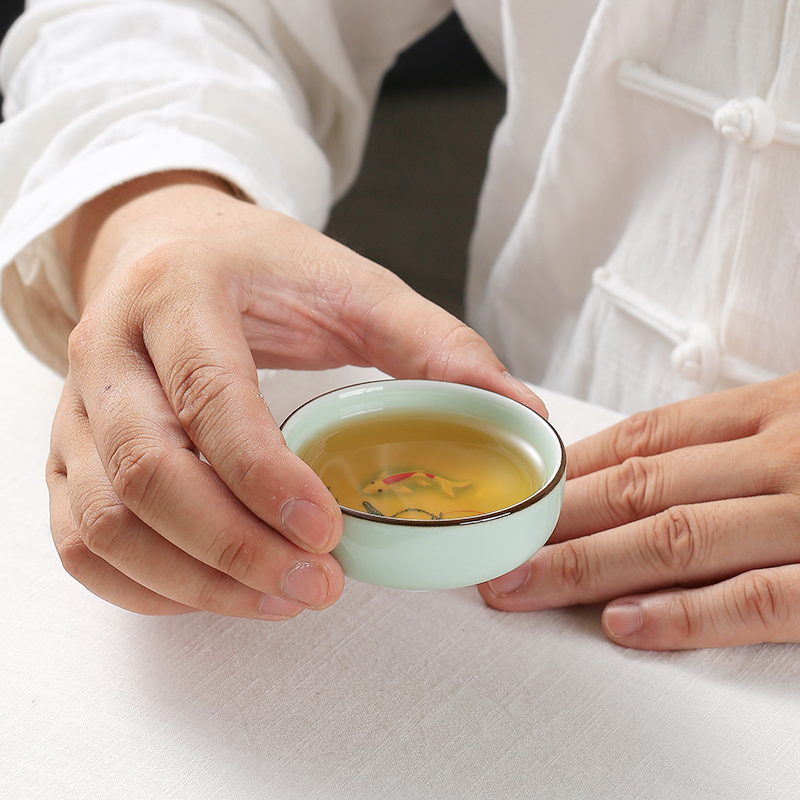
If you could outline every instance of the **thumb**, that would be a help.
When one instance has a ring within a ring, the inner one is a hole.
[[[306,331],[305,363],[330,366],[332,361],[374,366],[397,378],[438,380],[468,384],[504,395],[523,403],[546,418],[547,413],[543,402],[523,383],[512,376],[482,337],[458,319],[416,292],[390,271],[341,244],[293,220],[271,214],[267,219],[282,222],[277,234],[263,237],[277,253],[271,252],[269,271],[259,273],[256,282],[263,297],[265,274],[269,279],[272,299],[282,297],[277,320],[292,318],[294,327]],[[297,364],[299,353],[293,351],[293,363]]]
[[[486,341],[475,331],[457,318],[415,292],[397,279],[403,289],[383,295],[383,300],[374,305],[368,317],[370,330],[364,339],[367,344],[367,357],[373,365],[397,378],[437,380],[467,384],[503,395],[522,403],[547,419],[547,410],[542,400],[524,383],[509,372]]]

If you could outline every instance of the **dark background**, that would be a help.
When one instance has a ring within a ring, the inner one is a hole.
[[[0,38],[3,37],[12,23],[22,12],[24,5],[24,0],[0,0]]]
[[[22,11],[24,4],[24,0],[5,0],[0,11],[0,31],[5,32],[13,21]]]
[[[360,177],[348,195],[333,208],[327,233],[395,272],[415,289],[462,318],[463,314],[463,288],[468,242],[492,133],[505,108],[505,88],[494,78],[453,13],[439,27],[400,56],[383,85]],[[4,33],[22,10],[25,0],[0,0],[0,36]]]
[[[332,211],[327,233],[396,273],[415,289],[462,319],[464,314],[463,297],[467,251],[492,134],[505,109],[505,88],[491,73],[464,32],[455,14],[402,55],[388,75],[379,99],[359,181]]]

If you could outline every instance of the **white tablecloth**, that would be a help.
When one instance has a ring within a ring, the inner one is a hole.
[[[601,633],[598,607],[511,615],[487,609],[473,589],[409,594],[350,582],[334,608],[277,624],[200,615],[149,619],[122,611],[94,597],[63,571],[49,537],[43,472],[51,419],[62,382],[23,352],[4,323],[0,323],[0,584],[1,590],[0,796],[5,800],[92,798],[275,798],[281,800],[328,798],[760,798],[800,798],[800,646],[773,646],[663,654],[629,651],[610,644]],[[555,424],[568,442],[612,422],[613,413],[544,392]],[[305,395],[330,386],[336,375],[265,375],[264,391],[281,417]]]

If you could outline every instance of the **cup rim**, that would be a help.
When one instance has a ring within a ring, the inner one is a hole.
[[[520,406],[528,412],[535,415],[553,435],[559,447],[560,455],[558,467],[548,481],[537,491],[515,504],[493,511],[474,516],[451,519],[407,519],[375,515],[339,504],[342,514],[375,524],[414,527],[432,528],[475,524],[512,515],[542,500],[558,487],[566,471],[566,450],[561,437],[551,423],[535,411],[519,401],[484,388],[455,382],[437,380],[388,378],[361,382],[345,385],[322,393],[304,402],[290,413],[280,426],[281,432],[293,417],[310,404],[323,398],[343,391],[377,384],[406,383],[416,382],[460,387],[488,394]]]

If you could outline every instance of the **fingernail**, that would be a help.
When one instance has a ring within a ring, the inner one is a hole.
[[[528,579],[530,572],[529,564],[526,563],[508,573],[497,578],[489,582],[489,587],[498,595],[507,595],[516,591],[522,587]]]
[[[330,539],[332,532],[332,520],[330,514],[323,508],[309,501],[294,498],[285,502],[280,510],[280,522],[288,532],[314,549],[319,550],[324,550]]]
[[[542,401],[534,391],[524,383],[508,372],[504,372],[504,376],[508,383],[513,387],[516,392],[528,401],[532,401],[540,409],[539,413],[547,419],[547,410]]]
[[[321,568],[311,564],[299,564],[285,576],[282,588],[283,593],[289,597],[311,607],[322,607],[326,602],[330,593],[330,589],[326,574]]]
[[[275,620],[287,619],[296,615],[302,609],[295,604],[276,596],[265,594],[259,606],[259,612],[265,616]]]
[[[621,637],[628,636],[640,630],[643,623],[642,612],[639,604],[627,602],[622,602],[618,604],[611,604],[605,609],[604,616],[605,625],[609,633],[615,637]]]

